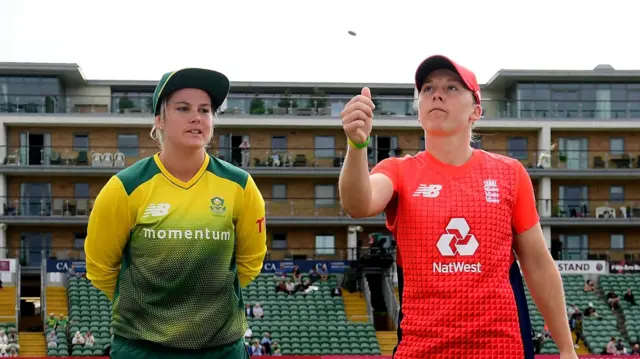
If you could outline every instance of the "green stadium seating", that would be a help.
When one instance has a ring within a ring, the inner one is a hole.
[[[14,323],[0,323],[0,330],[4,330],[8,335],[10,329],[12,328],[16,328],[16,324]],[[18,337],[18,343],[17,351],[19,355],[19,342],[20,338]],[[10,349],[12,345],[10,344],[8,348]]]
[[[316,283],[321,289],[305,296],[299,293],[289,296],[283,293],[276,294],[275,289],[276,282],[273,275],[259,275],[253,283],[243,290],[244,301],[251,304],[260,303],[265,313],[262,319],[248,318],[248,323],[253,333],[253,338],[260,340],[265,332],[269,331],[273,340],[279,342],[282,355],[307,355],[348,354],[379,355],[380,351],[374,327],[368,323],[352,323],[347,321],[342,297],[331,297],[331,290],[337,285],[334,276],[325,283]],[[111,305],[106,296],[100,292],[84,278],[71,278],[68,291],[70,327],[66,345],[60,343],[57,349],[48,350],[48,356],[76,356],[101,355],[110,338]],[[84,334],[87,330],[91,330],[96,340],[94,348],[90,349],[71,345],[72,336],[78,330]],[[64,336],[64,332],[57,334]]]
[[[344,310],[344,303],[341,297],[331,297],[331,291],[336,285],[335,277],[331,277],[326,283],[315,282],[320,289],[305,296],[300,293],[289,295],[281,292],[276,294],[275,289],[277,282],[272,275],[261,275],[243,291],[244,302],[251,304],[260,303],[264,310],[264,317],[260,319],[247,318],[253,334],[252,339],[260,340],[265,332],[270,331],[272,340],[279,341],[282,355],[349,355],[380,355],[380,349],[374,327],[368,323],[352,323],[347,320]]]
[[[66,346],[61,346],[60,341],[57,349],[48,351],[49,356],[101,356],[106,346],[110,345],[110,326],[112,314],[111,309],[111,304],[107,297],[101,292],[91,285],[87,279],[83,278],[72,277],[69,281],[68,295],[69,305],[69,325],[68,338],[66,338]],[[90,329],[95,339],[95,345],[91,348],[85,348],[80,345],[72,345],[72,340],[76,331],[80,331],[83,335]],[[64,336],[67,334],[63,331],[57,334]]]
[[[622,274],[623,275],[617,274],[613,275],[602,275],[599,279],[599,283],[605,295],[612,289],[621,299],[628,288],[631,288],[634,294],[640,292],[640,276],[636,275]],[[628,338],[630,342],[634,343],[640,341],[640,309],[637,305],[632,307],[628,302],[621,300],[621,308],[623,313],[624,323],[624,327],[627,333]]]
[[[567,305],[575,305],[582,311],[587,308],[589,302],[593,304],[599,316],[598,318],[585,318],[583,322],[583,332],[586,342],[591,353],[600,354],[612,337],[623,340],[625,346],[630,352],[630,345],[619,329],[616,316],[612,313],[604,299],[595,292],[584,292],[585,277],[579,275],[562,275],[566,301]],[[529,292],[528,288],[525,288],[528,302],[529,310],[534,331],[537,333],[543,332],[544,321],[535,304]],[[558,354],[558,348],[551,339],[544,342],[541,354]],[[602,286],[602,278],[610,277],[612,276],[600,276],[601,280],[600,285]],[[613,280],[617,283],[617,279]]]

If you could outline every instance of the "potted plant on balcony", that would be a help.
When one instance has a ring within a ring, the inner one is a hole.
[[[558,154],[559,168],[566,168],[566,166],[567,156],[565,152],[559,152]]]
[[[327,106],[327,97],[323,90],[319,89],[317,87],[313,89],[309,102],[307,106],[309,108],[319,109],[326,108]]]
[[[265,105],[263,100],[259,97],[259,94],[255,94],[255,95],[250,104],[250,114],[255,115],[262,115],[266,113]]]
[[[135,108],[136,106],[133,100],[131,100],[128,96],[124,95],[126,96],[121,96],[118,101],[118,108],[120,113],[122,114],[130,112],[130,110]]]

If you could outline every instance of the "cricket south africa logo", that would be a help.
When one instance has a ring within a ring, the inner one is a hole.
[[[475,236],[470,231],[469,223],[463,218],[452,218],[445,229],[445,233],[442,234],[437,242],[436,246],[440,254],[445,257],[469,257],[474,255],[479,247],[479,243]],[[462,262],[447,262],[447,263],[433,262],[433,268],[434,272],[445,273],[455,273],[464,272],[477,273],[481,272],[481,262],[473,264]]]
[[[209,207],[213,214],[223,214],[226,210],[226,208],[224,204],[224,199],[220,197],[215,197],[210,200],[210,204],[211,203]]]

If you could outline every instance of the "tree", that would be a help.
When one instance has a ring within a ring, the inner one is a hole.
[[[259,97],[259,94],[255,94],[255,95],[250,104],[250,114],[255,115],[262,115],[266,113],[264,101]]]
[[[125,95],[120,97],[118,103],[119,111],[120,113],[124,113],[126,109],[132,109],[136,107],[135,103],[127,96]]]
[[[297,108],[298,106],[297,100],[291,98],[291,94],[289,89],[285,89],[283,96],[280,99],[278,103],[278,107],[283,108]]]
[[[310,108],[314,108],[316,109],[321,108],[325,108],[328,106],[327,103],[327,97],[323,90],[322,90],[318,88],[314,88],[308,105],[307,107]]]

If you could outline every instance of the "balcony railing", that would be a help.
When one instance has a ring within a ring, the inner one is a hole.
[[[482,101],[485,117],[510,119],[514,118],[544,120],[568,120],[636,119],[640,118],[640,103],[633,101],[527,101],[495,99]],[[66,96],[50,95],[6,94],[0,101],[0,113],[7,113],[15,115],[30,114],[105,114],[139,116],[149,116],[153,113],[151,96],[92,96],[70,95]],[[313,116],[328,117],[339,117],[340,112],[352,96],[346,95],[317,96],[311,95],[259,95],[231,93],[221,111],[222,116],[272,116],[309,117]],[[376,107],[375,113],[377,117],[391,119],[395,118],[402,119],[416,117],[415,100],[412,96],[374,96]]]
[[[61,260],[72,260],[83,261],[86,259],[83,247],[63,246],[52,246],[48,243],[33,245],[36,243],[32,241],[29,243],[22,243],[21,248],[5,247],[0,247],[1,258],[17,258],[22,266],[31,267],[39,267],[43,258]],[[291,260],[292,258],[320,260],[346,260],[350,258],[354,258],[358,249],[354,248],[318,247],[301,247],[299,244],[285,249],[276,249],[269,247],[264,260]]]
[[[640,219],[640,198],[628,198],[620,201],[598,198],[564,198],[562,199],[538,199],[538,208],[543,216],[548,213],[547,217],[552,217],[576,219]],[[63,217],[88,216],[93,208],[94,198],[82,198],[50,196],[10,196],[6,197],[0,197],[0,201],[3,205],[3,216],[32,217]],[[343,209],[339,198],[328,197],[308,198],[271,198],[265,197],[266,215],[271,218],[289,218],[302,217],[306,218],[339,217],[347,218],[348,216]]]
[[[616,201],[604,198],[557,198],[555,199],[538,199],[539,209],[541,208],[552,217],[578,219],[636,219],[640,219],[640,198],[625,198],[624,200]]]
[[[36,196],[23,196],[19,197],[0,197],[0,201],[3,205],[3,216],[31,217],[86,217],[91,213],[95,198],[87,198]],[[310,198],[265,198],[267,216],[273,218],[308,217],[347,217],[342,208],[339,199],[331,197],[323,198]]]
[[[68,146],[0,146],[2,164],[25,166],[79,166],[123,168],[132,164],[141,158],[147,157],[159,151],[158,147],[140,147],[120,148],[105,146],[81,148]],[[207,149],[209,153],[236,166],[248,168],[305,168],[341,168],[347,148],[314,148],[311,139],[309,145],[301,148],[291,147],[284,148],[262,147],[251,147],[246,154],[244,149],[236,147],[224,147],[214,144]],[[640,168],[640,153],[623,152],[615,153],[605,150],[581,150],[545,151],[522,149],[486,148],[486,151],[518,159],[528,168],[572,170],[601,169],[625,169]],[[369,165],[373,166],[383,159],[390,157],[402,157],[420,152],[417,148],[380,148],[369,148]]]

